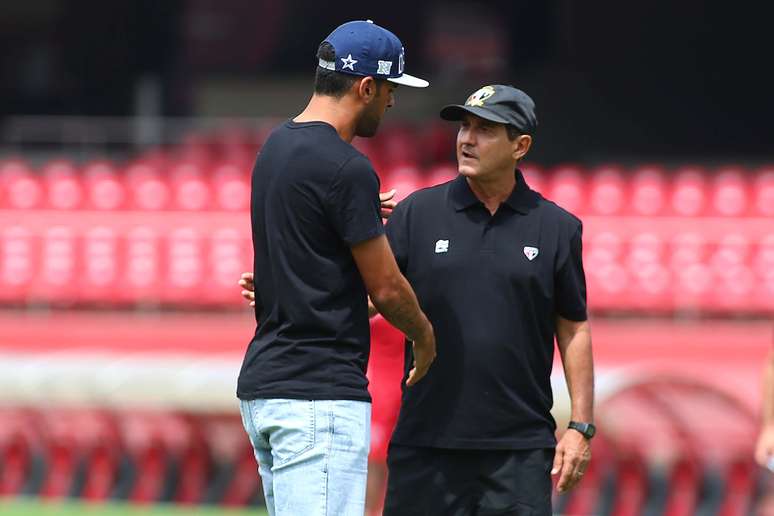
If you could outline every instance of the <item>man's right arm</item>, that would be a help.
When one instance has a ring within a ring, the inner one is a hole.
[[[415,294],[405,277],[401,274],[386,237],[382,235],[356,244],[351,247],[353,257],[362,277],[372,303],[383,317],[406,335],[409,340],[413,341],[415,363],[407,381],[407,385],[413,385],[426,373],[435,357],[435,339],[432,326],[420,308]]]

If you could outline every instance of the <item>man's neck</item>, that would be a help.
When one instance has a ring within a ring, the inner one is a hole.
[[[292,120],[298,123],[318,121],[327,123],[334,127],[341,138],[350,144],[355,135],[355,130],[356,120],[354,106],[350,105],[349,101],[345,98],[338,99],[330,96],[318,95],[313,95],[305,109]]]
[[[466,178],[469,186],[474,195],[485,205],[489,212],[493,215],[499,207],[512,193],[516,185],[515,175],[512,170],[504,171],[494,174],[489,174],[487,178]]]

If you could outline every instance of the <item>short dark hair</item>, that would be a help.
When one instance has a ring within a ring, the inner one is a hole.
[[[343,97],[351,88],[354,83],[358,80],[357,76],[347,74],[323,68],[318,65],[316,71],[315,77],[314,92],[317,94],[331,96],[338,98]],[[318,48],[317,57],[320,59],[331,62],[335,62],[335,49],[329,42],[322,42]]]
[[[515,126],[508,124],[505,125],[505,126],[507,134],[509,141],[515,141],[518,137],[522,135],[522,134]]]

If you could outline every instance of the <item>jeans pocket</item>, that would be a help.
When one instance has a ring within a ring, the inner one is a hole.
[[[269,434],[269,442],[274,460],[275,466],[285,464],[314,447],[315,441],[315,410],[314,401],[308,400],[287,400],[271,399],[264,408],[272,422]]]

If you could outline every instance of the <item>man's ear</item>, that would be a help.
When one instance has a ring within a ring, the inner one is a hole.
[[[358,96],[366,103],[370,103],[374,97],[376,97],[378,93],[378,85],[373,77],[367,76],[357,81],[355,84]]]
[[[530,148],[532,143],[532,136],[524,134],[518,136],[514,142],[513,155],[516,160],[520,160],[526,155]]]

